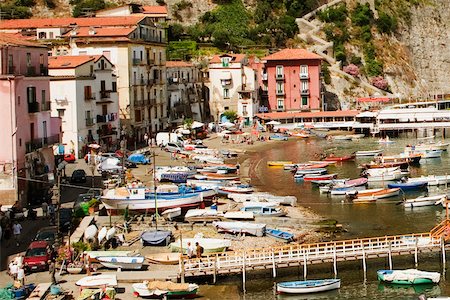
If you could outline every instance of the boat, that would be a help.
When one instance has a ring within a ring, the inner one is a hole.
[[[352,140],[352,137],[349,135],[335,135],[337,136],[333,136],[331,137],[335,140]]]
[[[355,159],[356,155],[354,154],[350,155],[344,156],[339,157],[337,156],[330,156],[325,158],[324,161],[335,161],[339,162],[343,161],[347,161]]]
[[[112,227],[109,229],[108,230],[105,237],[106,241],[107,241],[114,237],[116,232],[116,228],[114,227]]]
[[[287,213],[283,208],[275,207],[253,206],[246,206],[240,209],[242,210],[240,211],[251,212],[255,215],[261,217],[278,217],[287,215]]]
[[[367,184],[368,180],[367,178],[356,178],[358,179],[348,180],[343,183],[330,186],[330,189],[327,191],[329,192],[333,195],[344,195],[348,194],[349,191],[355,191],[359,190],[356,188],[360,187],[362,188]]]
[[[341,288],[340,287],[340,279],[324,279],[320,280],[313,280],[297,281],[283,282],[277,283],[277,293],[296,294],[305,294],[310,293],[323,292]]]
[[[117,285],[117,279],[116,275],[110,274],[106,275],[101,275],[87,276],[82,278],[75,283],[78,286],[86,288],[105,287],[116,287]]]
[[[236,185],[234,186],[222,186],[218,188],[218,193],[221,194],[236,193],[250,193],[254,191],[253,187],[252,187],[248,185]]]
[[[106,227],[102,227],[100,231],[98,233],[98,241],[100,244],[105,237],[106,237],[107,231],[108,231]]]
[[[227,239],[223,239],[205,238],[201,237],[195,238],[182,238],[182,252],[186,255],[187,244],[190,243],[193,247],[198,242],[200,246],[204,247],[204,253],[214,253],[223,252],[227,250],[227,248],[231,247],[231,241]],[[179,239],[169,245],[172,252],[180,252],[180,247],[181,243]]]
[[[84,238],[87,240],[91,240],[96,238],[98,230],[96,226],[97,225],[92,224],[86,228],[84,234]]]
[[[356,194],[356,198],[352,200],[354,203],[363,202],[368,202],[375,201],[379,199],[381,199],[398,196],[400,193],[401,189],[399,188],[392,188],[388,189],[382,189],[380,190],[378,189],[361,191]]]
[[[355,153],[356,157],[369,156],[373,156],[381,154],[384,151],[382,150],[366,150],[364,151],[356,151]]]
[[[403,203],[404,207],[411,208],[425,206],[433,206],[438,201],[444,201],[447,196],[446,194],[439,194],[441,195],[430,196],[426,196],[428,197],[423,196],[412,199],[405,199]]]
[[[111,269],[135,270],[139,270],[141,269],[145,259],[144,256],[106,256],[102,257],[98,257],[97,260],[105,267]]]
[[[443,150],[439,150],[435,149],[431,150],[432,149],[420,150],[414,150],[408,147],[406,147],[404,153],[407,154],[419,155],[424,159],[441,158]]]
[[[318,169],[325,168],[329,166],[328,162],[322,162],[324,163],[320,163],[310,164],[311,163],[305,164],[293,164],[293,168],[289,168],[294,172],[298,170],[303,170]]]
[[[283,167],[286,164],[292,164],[292,161],[268,161],[267,164],[269,166]]]
[[[141,234],[141,241],[144,247],[145,246],[165,246],[169,245],[172,236],[172,232],[171,231],[163,230],[155,230],[151,231],[146,231]]]
[[[280,203],[275,201],[246,201],[242,202],[243,207],[245,207],[249,206],[249,207],[253,206],[270,207],[276,207],[280,205]]]
[[[428,186],[432,186],[445,185],[449,183],[450,183],[450,175],[429,175],[427,176],[415,177],[407,179],[407,182],[427,182]]]
[[[450,144],[450,143],[440,141],[436,143],[430,141],[429,143],[421,143],[414,145],[410,145],[404,148],[408,151],[411,150],[419,151],[430,150],[438,150],[447,151],[448,147]]]
[[[321,175],[309,174],[310,175],[305,175],[303,176],[303,180],[308,181],[314,181],[329,180],[333,179],[337,177],[337,174],[325,174]]]
[[[388,188],[399,188],[403,191],[421,190],[427,188],[427,182],[398,182],[396,183],[390,183],[388,184]]]
[[[368,164],[362,164],[361,167],[365,169],[374,169],[387,168],[398,167],[402,170],[405,170],[409,168],[409,166],[408,162],[404,161],[400,161],[402,162],[390,162],[386,163],[376,162],[372,162]]]
[[[266,228],[266,232],[265,230],[266,235],[273,237],[284,242],[290,242],[294,240],[294,234],[284,231],[276,229]]]
[[[146,256],[146,258],[149,262],[157,264],[170,265],[175,265],[179,264],[180,258],[180,253],[157,253],[155,254],[151,254]]]
[[[235,234],[249,234],[260,237],[264,235],[266,226],[266,224],[255,223],[241,222],[232,222],[216,221],[218,222],[213,222],[213,226],[220,232],[227,232]]]
[[[238,220],[253,220],[254,218],[254,214],[253,212],[239,211],[228,211],[230,212],[226,212],[223,216],[225,219]]]
[[[379,144],[391,144],[396,142],[391,140],[390,140],[389,136],[385,137],[387,138],[380,138],[378,141]]]
[[[422,157],[420,154],[406,154],[402,153],[398,155],[389,156],[385,156],[381,155],[375,156],[375,162],[380,163],[389,163],[396,162],[407,163],[410,165],[415,165],[420,164],[420,161]]]
[[[309,138],[310,136],[309,134],[301,132],[289,132],[289,135],[294,137],[303,138]]]
[[[314,174],[324,174],[328,172],[329,171],[325,168],[316,168],[312,169],[300,169],[296,171],[295,175],[299,175]]]
[[[288,137],[283,135],[275,134],[269,136],[269,140],[282,141],[288,141]]]
[[[180,207],[175,207],[177,208],[168,209],[161,213],[161,216],[165,218],[167,220],[171,221],[175,219],[176,218],[181,216],[182,211]]]
[[[199,287],[197,284],[181,283],[176,283],[168,281],[149,281],[151,282],[135,283],[131,285],[134,291],[134,295],[138,297],[165,298],[163,299],[184,298],[182,299],[190,298],[195,298]]]
[[[191,209],[187,211],[184,217],[184,220],[190,223],[201,222],[211,222],[215,221],[222,220],[223,216],[223,213],[215,209],[211,209],[210,208],[206,209]]]
[[[426,284],[435,284],[439,283],[441,274],[438,272],[432,272],[422,271],[415,269],[407,269],[405,270],[381,270],[377,271],[377,276],[379,281],[390,283],[403,285]]]
[[[294,196],[278,196],[263,192],[255,192],[257,193],[247,194],[238,194],[232,193],[228,194],[228,198],[232,199],[236,202],[246,202],[250,201],[263,202],[276,202],[280,204],[281,205],[285,205],[296,206],[297,200],[298,199]]]
[[[375,175],[371,175],[369,174],[367,178],[368,180],[368,182],[377,182],[390,181],[394,181],[402,178],[404,175],[400,170],[389,173],[382,173]]]

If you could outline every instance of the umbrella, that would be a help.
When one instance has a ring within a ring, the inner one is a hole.
[[[206,124],[196,121],[194,121],[191,126],[191,128],[199,128],[204,126]]]
[[[220,126],[229,128],[230,127],[236,126],[234,125],[236,124],[229,122],[223,122],[225,123],[221,123]]]
[[[88,147],[95,149],[96,149],[100,148],[100,145],[96,144],[89,144]]]
[[[277,121],[272,120],[272,121],[266,123],[266,125],[280,125],[281,123]]]

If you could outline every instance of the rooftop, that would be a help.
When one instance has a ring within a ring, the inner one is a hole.
[[[245,59],[246,55],[244,54],[225,54],[221,55],[215,55],[210,61],[210,63],[221,63],[221,57],[227,56],[225,57],[231,57],[231,63],[237,62],[241,62]]]
[[[46,46],[41,45],[35,42],[30,41],[27,39],[23,38],[20,36],[15,34],[1,33],[0,34],[0,46],[9,46],[7,45],[14,46],[22,46],[31,47],[46,48]]]
[[[295,49],[284,49],[263,58],[261,59],[264,60],[268,61],[283,60],[298,60],[311,59],[322,60],[322,57],[314,53],[308,51],[305,49],[301,49],[297,48]]]
[[[90,61],[97,61],[103,55],[82,55],[80,56],[53,56],[49,57],[49,68],[52,69],[64,69],[75,68],[86,63]]]
[[[170,68],[177,67],[193,67],[193,64],[191,62],[179,61],[166,61],[166,67]]]
[[[94,28],[90,27],[80,27],[76,29],[76,34],[74,34],[74,30],[67,32],[64,36],[88,37],[92,36],[101,37],[126,36],[127,36],[133,32],[136,28],[136,26],[133,26],[129,27],[120,27],[122,28],[114,27],[98,27]]]

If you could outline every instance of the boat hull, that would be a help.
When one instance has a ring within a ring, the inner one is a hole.
[[[302,294],[322,292],[328,291],[340,288],[340,279],[326,279],[324,280],[312,280],[292,282],[283,282],[277,284],[277,293],[296,294]]]
[[[377,271],[378,280],[383,282],[402,285],[430,284],[435,284],[439,282],[440,278],[440,274],[436,272],[428,272],[412,269],[410,270],[381,270]]]
[[[105,267],[111,269],[135,270],[140,270],[142,267],[145,258],[141,256],[133,257],[134,256],[128,257],[108,257],[104,256],[106,257],[100,257],[96,259]]]
[[[167,299],[178,299],[195,298],[197,293],[198,287],[197,285],[188,285],[193,287],[188,290],[182,291],[171,291],[153,290],[149,290],[146,284],[142,283],[136,283],[132,285],[132,287],[137,296],[142,297],[157,298],[161,298],[165,297]]]
[[[199,194],[185,197],[164,199],[126,199],[128,198],[121,199],[114,199],[102,198],[102,202],[107,210],[113,210],[124,209],[128,208],[130,210],[155,210],[155,208],[162,209],[166,209],[180,207],[192,207],[197,206],[203,201],[203,197]]]

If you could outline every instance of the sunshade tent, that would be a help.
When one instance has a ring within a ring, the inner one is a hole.
[[[149,163],[149,159],[148,159],[142,154],[134,153],[136,154],[131,154],[128,158],[128,160],[134,163],[139,164],[145,164]]]
[[[231,127],[235,126],[235,124],[230,122],[223,122],[225,123],[221,123],[220,126],[228,128]]]
[[[277,121],[272,120],[272,121],[266,123],[266,125],[280,125],[281,123]]]

